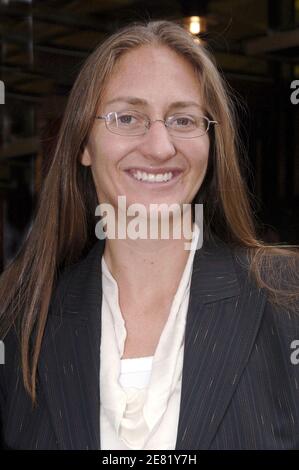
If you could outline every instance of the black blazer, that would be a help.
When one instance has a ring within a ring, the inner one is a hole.
[[[218,240],[207,243],[195,254],[186,327],[181,400],[176,450],[214,449],[299,449],[299,366],[291,363],[291,342],[299,337],[299,319],[295,314],[274,308],[267,300],[265,292],[257,288],[244,267],[237,261],[236,252]],[[52,300],[38,368],[37,405],[33,408],[30,400],[24,391],[19,364],[19,344],[12,330],[5,340],[6,363],[0,367],[0,394],[2,429],[2,445],[17,449],[100,449],[100,407],[99,384],[101,323],[101,259],[104,243],[99,241],[84,260],[75,265],[62,276]],[[237,257],[244,259],[241,249]]]

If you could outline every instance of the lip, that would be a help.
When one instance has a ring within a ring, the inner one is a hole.
[[[149,174],[163,174],[171,172],[175,175],[183,172],[183,169],[178,167],[163,167],[159,168],[157,167],[153,168],[139,167],[129,167],[131,168],[127,168],[123,171],[130,172],[139,171],[148,173]]]
[[[174,185],[183,173],[182,169],[177,167],[157,168],[150,168],[150,169],[143,167],[134,167],[123,170],[127,174],[131,181],[135,181],[137,184],[141,184],[150,188],[156,189],[165,188]],[[173,173],[173,177],[169,181],[157,182],[153,183],[153,182],[138,180],[131,174],[137,171],[155,174],[162,174],[166,173],[171,172]]]

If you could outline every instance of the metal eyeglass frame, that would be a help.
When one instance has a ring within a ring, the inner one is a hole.
[[[105,124],[108,131],[117,135],[122,135],[130,137],[137,136],[145,135],[150,128],[151,124],[155,122],[163,122],[166,128],[168,129],[167,120],[177,115],[170,116],[165,120],[160,119],[154,120],[150,120],[147,116],[142,113],[135,111],[133,112],[145,118],[146,123],[144,132],[139,134],[121,134],[112,130],[108,127],[108,123],[111,119],[110,116],[113,115],[117,120],[117,112],[112,111],[104,115],[98,115],[94,119],[105,120]],[[207,130],[202,134],[198,136],[181,136],[175,135],[176,138],[189,139],[200,137],[208,133],[211,124],[219,125],[219,121],[211,120],[205,116],[201,115],[198,117],[204,118],[208,123]],[[170,135],[172,135],[171,133],[170,131]],[[181,113],[176,113],[179,114]]]

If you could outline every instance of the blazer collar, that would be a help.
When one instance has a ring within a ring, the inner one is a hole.
[[[195,254],[190,291],[190,296],[185,335],[185,348],[183,366],[181,399],[176,450],[208,449],[212,442],[250,355],[261,321],[266,299],[264,292],[257,288],[248,275],[248,270],[244,269],[245,253],[241,250],[236,250],[236,257],[227,245],[215,238]]]
[[[73,267],[63,275],[56,291],[49,313],[39,364],[39,377],[47,402],[50,413],[52,424],[56,434],[57,444],[60,449],[87,449],[95,450],[100,449],[100,404],[99,387],[102,291],[101,284],[101,258],[105,244],[101,241],[96,243],[86,258]]]
[[[255,288],[234,262],[231,249],[215,237],[195,253],[186,325],[181,400],[176,450],[208,448],[216,432],[246,364],[258,330],[265,300],[263,293]],[[100,406],[99,385],[102,289],[101,282],[101,258],[104,248],[104,242],[98,241],[87,257],[72,268],[62,278],[50,310],[39,365],[39,378],[47,400],[53,426],[56,433],[58,446],[63,449],[100,449]]]

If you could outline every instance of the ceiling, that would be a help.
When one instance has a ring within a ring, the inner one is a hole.
[[[111,32],[130,21],[163,18],[179,21],[185,16],[201,13],[198,8],[202,8],[207,18],[208,28],[205,38],[215,54],[219,67],[229,76],[260,81],[271,80],[269,73],[269,64],[275,64],[289,77],[299,76],[299,0],[293,0],[204,0],[149,0],[22,0],[16,1],[0,0],[0,26],[1,48],[0,78],[5,84],[6,113],[14,113],[15,109],[26,107],[26,122],[19,122],[20,131],[28,135],[34,134],[35,120],[34,110],[41,104],[55,114],[60,105],[59,96],[63,101],[82,63],[91,50]],[[28,109],[33,110],[31,115]]]

